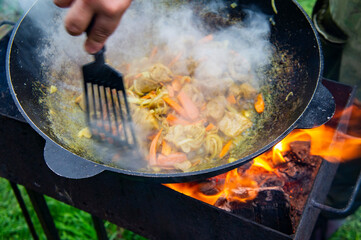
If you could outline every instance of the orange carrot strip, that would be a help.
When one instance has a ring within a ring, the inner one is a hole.
[[[150,146],[149,157],[149,161],[150,165],[156,165],[157,161],[156,150],[157,152],[157,144],[159,139],[161,135],[161,133],[163,129],[160,129],[160,130],[157,134],[152,141]]]
[[[177,102],[166,96],[162,97],[162,99],[179,114],[184,117],[187,118],[188,118],[187,112],[183,109],[184,108],[180,106]]]
[[[204,124],[206,121],[206,119],[200,119],[200,120],[193,122],[190,124],[195,125],[200,123]]]
[[[167,156],[163,155],[164,154],[159,154],[157,161],[157,165],[162,166],[173,166],[174,164],[183,162],[187,160],[187,158],[186,154],[181,152],[176,152],[178,153],[172,153]]]
[[[168,156],[171,152],[172,151],[171,147],[167,142],[163,140],[162,143],[162,148],[161,153],[164,155]]]
[[[155,58],[153,57],[157,54],[158,50],[158,47],[156,46],[152,49],[149,59]]]
[[[168,85],[166,86],[168,91],[169,97],[174,97],[175,93],[174,92],[174,88],[170,85]]]
[[[169,68],[173,66],[180,58],[182,56],[182,52],[180,52],[176,57],[172,59],[172,60],[168,65]]]
[[[150,92],[145,95],[140,98],[142,99],[149,99],[156,96],[156,92],[154,91],[152,91]]]
[[[199,110],[189,96],[182,90],[181,90],[178,95],[177,98],[180,102],[190,119],[194,120],[198,118],[199,116]]]
[[[180,80],[177,78],[175,78],[172,82],[172,86],[174,90],[178,92],[179,91],[181,90],[182,86]]]
[[[185,76],[184,79],[184,81],[190,83],[191,82],[191,78],[189,76]]]
[[[188,125],[191,123],[187,121],[182,118],[178,118],[178,117],[172,114],[168,114],[167,118],[166,119],[169,123],[171,125]]]
[[[134,78],[135,79],[136,79],[142,76],[142,73],[139,73],[135,75]]]
[[[210,123],[210,125],[209,123],[205,130],[208,131],[209,131],[215,127],[214,124]]]
[[[256,111],[258,112],[256,113],[262,113],[264,110],[265,106],[262,94],[260,94],[262,93],[258,94],[255,100],[254,106]]]
[[[199,40],[199,43],[205,43],[209,42],[213,40],[213,35],[211,34],[208,35]]]
[[[228,152],[232,144],[233,140],[231,140],[227,142],[223,147],[219,155],[220,158],[224,157]]]
[[[227,101],[231,104],[236,104],[236,100],[234,96],[235,95],[230,94],[229,96],[228,94]]]

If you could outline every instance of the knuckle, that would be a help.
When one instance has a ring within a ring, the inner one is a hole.
[[[57,6],[62,8],[69,7],[72,2],[72,0],[53,0],[54,4],[57,5]]]
[[[76,24],[76,22],[67,19],[65,22],[65,27],[69,34],[76,36],[82,34],[83,30]]]
[[[108,37],[112,34],[112,31],[110,29],[104,28],[102,28],[98,27],[100,28],[95,28],[92,33],[92,37],[94,41],[101,43],[105,42]]]
[[[117,1],[107,1],[105,5],[104,3],[104,14],[105,14],[110,17],[117,17],[121,16],[124,11],[128,8],[131,2],[131,0],[119,0]]]

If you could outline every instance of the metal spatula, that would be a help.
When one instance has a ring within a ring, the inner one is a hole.
[[[104,56],[105,46],[103,49],[94,55],[94,62],[87,64],[82,67],[83,73],[86,110],[86,118],[93,135],[99,138],[100,140],[109,142],[117,146],[122,147],[134,148],[137,144],[129,106],[126,95],[122,74],[107,64],[106,65]]]

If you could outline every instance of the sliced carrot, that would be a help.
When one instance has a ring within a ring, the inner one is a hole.
[[[135,79],[136,79],[142,76],[142,73],[139,73],[135,75],[134,78]]]
[[[180,106],[177,102],[166,96],[162,97],[162,99],[179,114],[184,117],[187,118],[188,118],[187,112],[186,112],[184,108]]]
[[[152,91],[147,94],[141,97],[141,99],[148,99],[152,98],[156,96],[156,92],[154,91]]]
[[[175,96],[174,89],[171,85],[167,85],[166,87],[167,87],[169,97],[174,97]]]
[[[171,152],[172,151],[171,147],[167,142],[163,140],[162,143],[162,148],[161,153],[164,155],[168,156]]]
[[[156,46],[152,49],[149,59],[155,58],[153,57],[157,54],[158,50],[158,47]]]
[[[153,139],[150,146],[149,157],[149,161],[150,165],[156,165],[157,161],[156,150],[157,152],[157,144],[160,137],[163,129],[160,129],[160,130],[157,134]]]
[[[172,60],[168,65],[169,69],[171,67],[179,60],[183,53],[181,51],[176,57],[172,59]]]
[[[177,78],[175,78],[172,82],[172,86],[175,92],[176,90],[177,92],[181,90],[182,86],[180,80]]]
[[[220,158],[224,157],[228,152],[229,151],[232,144],[233,140],[231,140],[227,142],[223,147],[219,155]]]
[[[170,125],[188,125],[191,123],[186,120],[182,118],[180,118],[172,114],[168,114],[167,118],[166,119]]]
[[[172,153],[167,156],[163,155],[164,154],[159,154],[159,155],[157,159],[157,165],[162,166],[172,166],[177,163],[181,163],[182,162],[187,161],[187,157],[185,153],[179,152],[175,152],[177,153]]]
[[[208,131],[209,131],[215,127],[215,125],[211,123],[209,124],[208,125],[205,130]]]
[[[191,77],[187,76],[184,76],[183,78],[185,82],[190,83],[191,81]]]
[[[199,116],[199,111],[198,109],[190,97],[182,90],[181,90],[178,95],[177,98],[180,102],[190,119],[194,120],[198,118]]]
[[[229,96],[228,94],[227,101],[231,104],[236,104],[236,100],[234,96],[235,95],[230,94]]]
[[[198,120],[194,122],[191,123],[192,125],[203,124],[203,126],[206,121],[206,119],[201,119],[199,120]]]
[[[213,40],[213,35],[211,34],[208,35],[199,40],[199,43],[205,43],[209,42]]]
[[[255,100],[254,106],[256,111],[258,112],[256,113],[262,113],[264,110],[265,106],[262,94],[260,94],[262,93],[258,94]]]

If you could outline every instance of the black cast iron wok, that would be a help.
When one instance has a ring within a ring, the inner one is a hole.
[[[44,153],[46,162],[53,171],[62,176],[76,179],[90,177],[106,170],[116,172],[132,177],[160,182],[174,182],[189,181],[212,176],[228,171],[248,161],[269,149],[283,138],[295,128],[309,128],[321,125],[331,118],[334,112],[334,104],[333,97],[320,82],[323,65],[320,43],[315,30],[306,14],[295,1],[276,0],[274,6],[270,0],[223,1],[224,6],[219,13],[222,17],[221,25],[217,23],[217,14],[211,13],[205,21],[211,21],[214,29],[227,27],[223,17],[235,20],[241,19],[244,14],[243,8],[250,7],[258,10],[269,16],[271,25],[271,34],[270,39],[274,46],[279,57],[275,64],[278,70],[277,75],[270,75],[267,88],[272,104],[266,106],[267,117],[254,131],[240,159],[231,163],[220,162],[210,167],[192,172],[181,172],[161,173],[138,171],[136,167],[113,166],[106,163],[97,163],[86,159],[86,155],[64,140],[68,126],[64,128],[64,133],[54,132],[49,117],[49,110],[42,99],[52,77],[47,73],[48,67],[56,67],[62,61],[67,61],[71,65],[84,54],[79,44],[77,52],[70,52],[67,59],[59,59],[55,56],[58,62],[49,64],[49,55],[42,52],[45,48],[52,47],[58,51],[71,46],[62,46],[60,42],[51,39],[57,37],[58,25],[63,16],[63,12],[55,7],[50,1],[39,0],[18,23],[14,30],[9,44],[7,58],[7,75],[10,88],[15,101],[22,114],[32,127],[46,139],[46,145]],[[61,67],[55,77],[61,75],[67,75],[67,67]],[[195,7],[202,10],[202,1],[198,1]],[[128,156],[124,161],[138,161]],[[48,33],[54,32],[55,37]],[[173,1],[177,4],[183,1]],[[284,60],[284,56],[291,61]],[[63,36],[68,36],[64,31]]]

